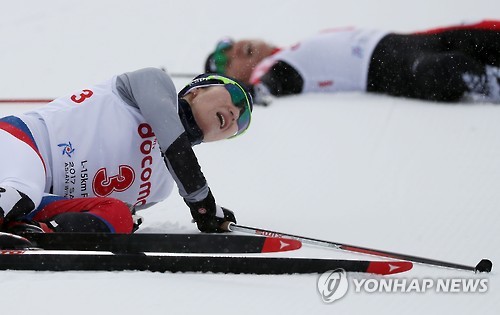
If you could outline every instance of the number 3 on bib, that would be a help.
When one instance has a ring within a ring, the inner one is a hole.
[[[135,179],[135,172],[130,166],[126,165],[120,165],[118,175],[110,176],[108,178],[107,170],[104,168],[99,169],[96,173],[93,180],[92,184],[94,193],[97,196],[104,197],[109,195],[114,192],[120,192],[124,191],[130,187],[133,183]]]
[[[91,90],[85,89],[78,95],[72,95],[70,99],[74,102],[78,104],[79,104],[86,100],[84,99],[90,98],[93,94],[93,92]]]

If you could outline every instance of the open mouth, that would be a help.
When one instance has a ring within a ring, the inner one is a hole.
[[[226,122],[224,117],[221,113],[217,113],[217,116],[220,122],[220,129],[223,129],[225,126]]]

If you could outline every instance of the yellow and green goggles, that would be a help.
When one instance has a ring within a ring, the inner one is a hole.
[[[235,135],[229,137],[232,138],[243,133],[249,126],[251,121],[251,113],[253,109],[253,103],[251,95],[240,83],[235,80],[224,75],[218,74],[206,73],[198,76],[189,84],[182,89],[178,94],[181,96],[188,94],[193,88],[206,87],[217,85],[223,85],[230,95],[232,103],[240,110],[238,121],[237,119],[238,130]]]
[[[228,58],[225,52],[233,46],[234,42],[231,38],[224,38],[218,42],[214,51],[212,54],[210,54],[206,62],[205,72],[210,73],[214,73],[225,74]]]

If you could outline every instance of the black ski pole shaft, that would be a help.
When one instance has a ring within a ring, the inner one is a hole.
[[[423,264],[449,268],[477,272],[490,272],[492,268],[492,262],[487,259],[483,259],[475,266],[470,266],[449,262],[433,259],[386,251],[334,242],[312,238],[264,229],[235,224],[231,222],[226,228],[230,231],[240,232],[259,235],[290,238],[298,240],[305,244],[313,245],[321,247],[337,249],[352,252],[376,256],[408,261]]]

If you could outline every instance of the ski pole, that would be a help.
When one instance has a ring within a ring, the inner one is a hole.
[[[232,231],[266,236],[290,238],[298,240],[305,244],[313,245],[326,248],[332,248],[352,252],[382,257],[408,261],[423,264],[449,268],[477,272],[490,272],[492,268],[492,262],[488,259],[482,259],[475,267],[438,260],[420,257],[404,254],[385,251],[357,246],[344,244],[312,238],[257,228],[235,224],[230,221],[227,227],[227,231]]]
[[[0,99],[0,104],[5,103],[48,103],[52,101],[53,101],[53,99],[45,98],[29,99],[25,98],[6,98],[4,99]],[[164,67],[160,68],[167,73],[171,78],[182,78],[191,79],[197,76],[199,74],[191,73],[168,73]]]
[[[194,78],[201,73],[201,72],[197,74],[193,73],[171,73],[167,72],[168,75],[173,78],[183,78],[192,79]]]
[[[23,99],[15,98],[11,98],[9,99],[0,99],[0,103],[48,103],[54,100],[52,99]]]
[[[200,74],[202,72],[198,73],[190,73],[178,72],[174,72],[170,73],[167,68],[163,67],[161,67],[159,68],[170,76],[170,77],[175,78],[185,78],[192,79]]]

